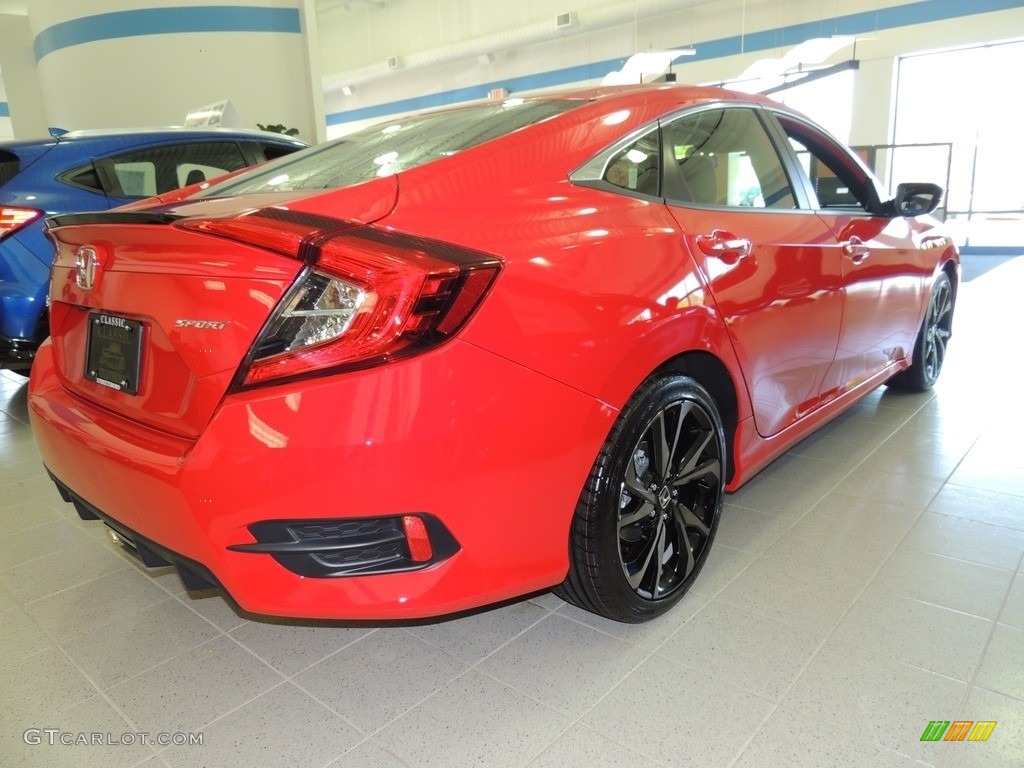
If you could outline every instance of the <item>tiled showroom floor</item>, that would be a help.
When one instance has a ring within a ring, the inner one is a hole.
[[[18,766],[247,766],[366,766],[696,767],[1019,766],[1024,764],[1024,427],[1019,303],[1024,282],[1024,256],[964,284],[948,367],[934,394],[910,395],[882,390],[788,453],[729,500],[709,565],[693,590],[671,614],[649,625],[628,626],[605,622],[545,594],[455,620],[398,626],[290,623],[239,615],[218,595],[194,598],[170,572],[147,573],[109,542],[100,523],[82,523],[45,478],[27,421],[25,380],[5,371],[0,382],[0,767]],[[988,741],[921,742],[922,732],[933,721],[996,721]],[[202,734],[203,745],[141,745],[141,734]],[[105,744],[61,744],[95,737]]]

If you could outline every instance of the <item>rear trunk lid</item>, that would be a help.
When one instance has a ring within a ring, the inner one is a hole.
[[[61,216],[50,219],[50,234],[58,249],[52,272],[50,319],[55,365],[63,386],[86,400],[145,425],[183,437],[197,437],[205,428],[262,328],[303,267],[302,261],[256,245],[206,233],[192,226],[199,221],[256,213],[266,221],[301,222],[303,227],[329,228],[332,222],[369,224],[392,210],[397,194],[397,180],[388,178],[298,201],[293,195],[227,198],[207,201],[186,201],[139,210]]]

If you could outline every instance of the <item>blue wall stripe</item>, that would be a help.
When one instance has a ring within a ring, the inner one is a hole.
[[[142,9],[98,14],[56,24],[40,32],[36,37],[33,44],[36,61],[57,50],[89,42],[145,35],[208,32],[255,32],[300,33],[300,12],[295,8],[274,8],[250,6],[193,6]]]
[[[0,102],[0,117],[9,117],[10,115],[9,108],[9,104],[6,102]]]
[[[973,0],[969,4],[961,0],[923,0],[913,3],[768,30],[695,43],[696,55],[677,62],[676,67],[689,63],[795,45],[812,38],[839,35],[853,35],[1021,7],[1022,0]],[[620,69],[626,57],[513,78],[371,106],[327,114],[326,121],[329,126],[484,98],[491,89],[501,87],[514,91],[526,91],[569,84],[602,77],[610,71]],[[683,43],[678,47],[688,47],[690,43]]]

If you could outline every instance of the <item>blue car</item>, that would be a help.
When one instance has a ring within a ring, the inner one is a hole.
[[[37,348],[49,333],[45,302],[54,246],[42,234],[45,217],[62,213],[103,210],[162,193],[288,154],[307,146],[295,138],[257,131],[221,129],[168,129],[73,132],[37,140],[0,142],[0,368],[28,372]]]

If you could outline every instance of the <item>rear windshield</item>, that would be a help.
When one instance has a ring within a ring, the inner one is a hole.
[[[0,150],[0,186],[2,186],[12,179],[19,172],[20,168],[19,158],[11,152],[4,150]]]
[[[534,101],[510,100],[505,102],[401,118],[353,133],[332,142],[306,150],[205,190],[201,197],[221,197],[267,192],[280,192],[339,188],[394,174],[458,152],[579,106],[579,102],[568,100]]]

